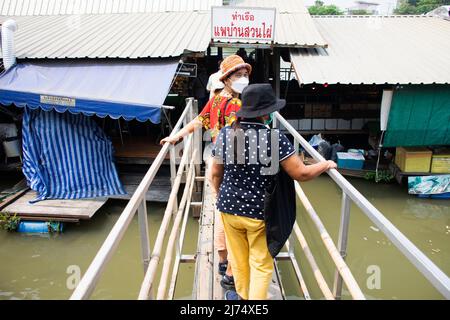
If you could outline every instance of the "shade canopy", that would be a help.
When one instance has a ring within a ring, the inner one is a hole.
[[[424,86],[416,85],[410,85],[399,88],[394,91],[388,119],[387,128],[383,144],[384,147],[408,146],[427,146],[450,145],[450,88],[445,85]]]
[[[121,117],[127,120],[136,119],[140,121],[149,120],[154,123],[160,123],[160,110],[169,91],[178,63],[178,59],[163,60],[153,60],[105,61],[101,60],[89,61],[60,61],[30,62],[20,63],[13,67],[0,77],[0,103],[7,105],[13,104],[20,107],[26,106],[32,109],[41,108],[46,111],[55,110],[62,113],[68,111],[74,114],[82,113],[89,116],[96,115],[100,117],[109,116],[114,119]]]

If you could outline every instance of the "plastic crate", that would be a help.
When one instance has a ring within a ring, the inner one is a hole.
[[[447,150],[443,150],[440,152],[432,155],[431,168],[431,172],[434,173],[450,173],[450,149],[445,149]]]
[[[397,147],[396,150],[395,162],[402,172],[412,172],[425,173],[430,172],[430,168],[432,155],[432,151],[424,147]]]
[[[336,153],[337,157],[337,162],[338,168],[349,169],[362,169],[364,164],[364,160],[365,160],[363,155],[359,153],[339,152]]]

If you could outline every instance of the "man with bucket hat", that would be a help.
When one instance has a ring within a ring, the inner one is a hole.
[[[273,259],[267,246],[264,216],[264,203],[265,191],[271,184],[279,169],[279,164],[292,179],[300,181],[308,181],[337,165],[332,161],[327,161],[308,166],[305,166],[287,137],[276,129],[270,129],[271,114],[282,109],[286,103],[284,99],[277,99],[270,84],[253,84],[246,87],[242,94],[242,107],[237,113],[237,119],[232,126],[225,127],[220,131],[215,145],[212,172],[213,186],[218,192],[217,208],[221,213],[224,226],[229,254],[235,280],[236,291],[228,290],[225,295],[226,300],[248,299],[252,300],[267,299],[268,288],[271,281],[273,269]]]

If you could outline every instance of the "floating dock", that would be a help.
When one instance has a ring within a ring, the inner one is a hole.
[[[5,199],[4,202],[0,203],[0,211],[12,215],[17,214],[22,220],[43,221],[79,222],[79,220],[88,220],[106,203],[107,198],[84,199],[74,200],[45,200],[32,204],[28,202],[36,198],[36,191],[25,189]]]

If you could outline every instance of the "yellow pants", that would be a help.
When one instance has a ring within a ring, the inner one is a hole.
[[[231,257],[231,264],[237,293],[244,299],[249,300],[263,300],[267,299],[268,288],[271,282],[273,270],[273,259],[270,254],[267,247],[264,221],[230,214],[222,213],[221,215],[225,230],[228,253]]]

